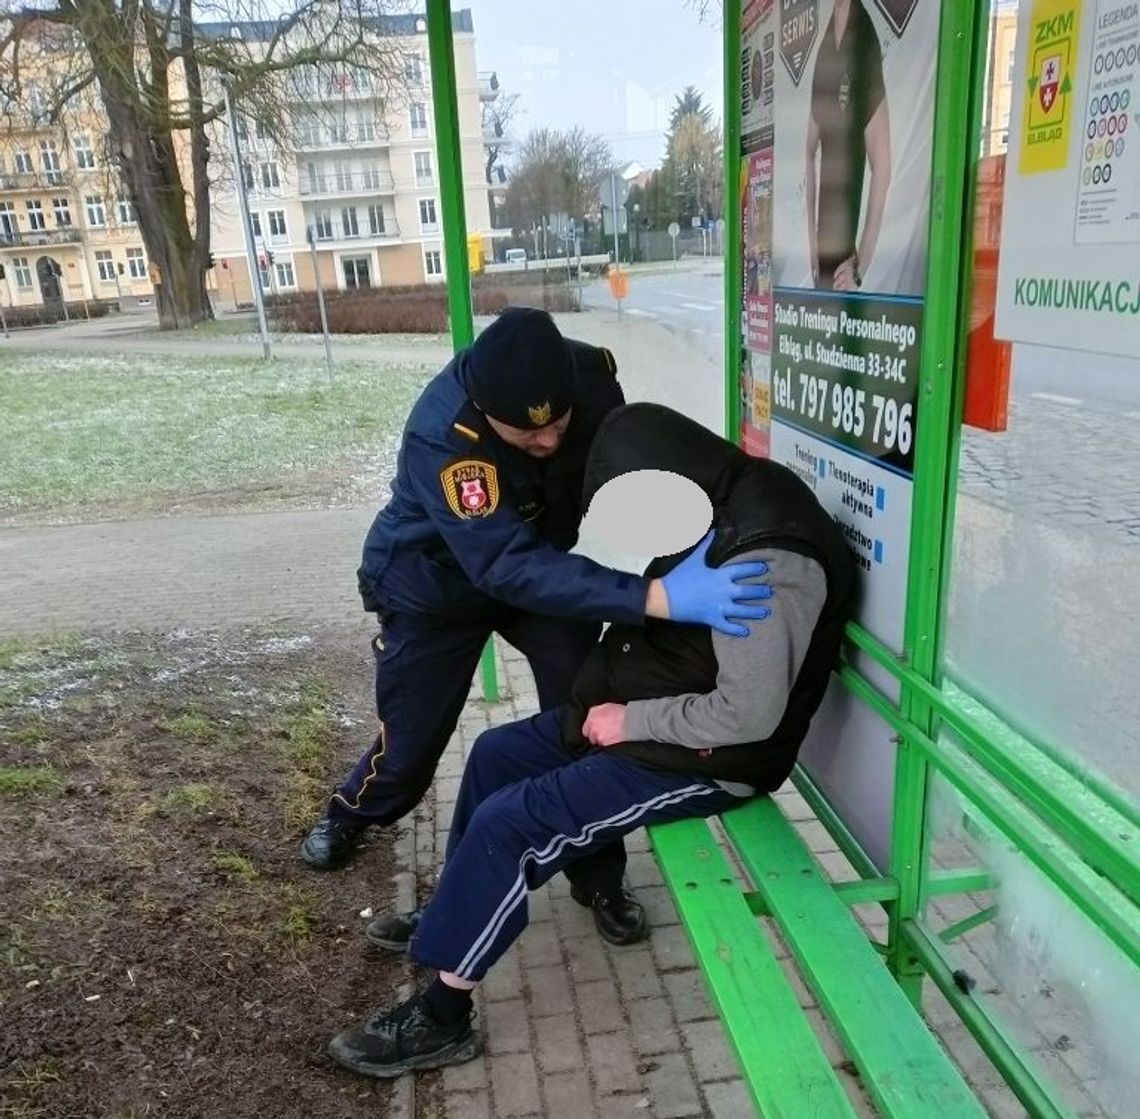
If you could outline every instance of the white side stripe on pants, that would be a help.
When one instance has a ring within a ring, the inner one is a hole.
[[[525,873],[527,861],[543,865],[556,859],[567,846],[587,846],[600,829],[631,824],[650,812],[693,797],[707,795],[720,791],[716,785],[697,784],[661,794],[649,801],[629,806],[613,816],[586,824],[577,836],[555,835],[541,852],[529,847],[520,858],[518,876],[491,918],[455,971],[460,978],[467,978],[494,942],[512,911],[521,903],[527,892]]]

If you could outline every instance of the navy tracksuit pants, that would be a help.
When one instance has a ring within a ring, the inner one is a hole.
[[[414,962],[478,981],[521,933],[527,922],[527,894],[564,869],[573,883],[575,862],[585,857],[588,865],[598,853],[617,850],[625,863],[620,838],[643,825],[719,813],[742,802],[714,782],[653,770],[639,763],[602,751],[574,756],[561,742],[561,710],[554,709],[525,720],[488,730],[478,737],[466,766],[452,824],[445,864],[432,900],[424,912],[409,948]]]
[[[430,785],[441,756],[457,724],[485,643],[495,631],[527,657],[536,681],[540,710],[548,709],[567,701],[574,677],[601,632],[600,624],[542,616],[506,608],[489,619],[471,623],[411,613],[389,613],[382,616],[380,636],[373,642],[376,664],[376,706],[383,730],[330,799],[327,811],[331,817],[381,825],[394,823],[415,808]]]

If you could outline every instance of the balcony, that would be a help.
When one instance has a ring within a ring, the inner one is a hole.
[[[381,126],[340,125],[302,131],[298,139],[297,147],[299,151],[318,151],[356,148],[387,147],[390,143],[390,136],[387,130]]]
[[[0,247],[38,247],[77,243],[81,240],[80,230],[73,228],[8,232],[0,230]]]
[[[495,101],[499,95],[499,83],[496,71],[478,73],[477,80],[479,96],[482,101]]]
[[[390,172],[375,172],[357,172],[349,174],[301,175],[298,182],[299,195],[307,197],[368,195],[373,194],[394,194],[394,181]]]
[[[383,93],[376,88],[371,75],[366,72],[355,73],[347,72],[319,77],[309,72],[298,72],[289,82],[287,88],[292,100],[312,104],[333,104],[346,100],[365,100],[380,99]]]
[[[19,173],[15,172],[0,174],[0,191],[18,192],[27,191],[46,191],[70,185],[72,177],[70,172],[61,171]]]
[[[394,219],[386,220],[381,228],[373,230],[366,220],[358,226],[358,232],[353,232],[345,227],[341,221],[333,221],[323,230],[315,224],[313,226],[315,243],[319,247],[328,247],[345,243],[376,242],[388,241],[400,237],[399,226]]]

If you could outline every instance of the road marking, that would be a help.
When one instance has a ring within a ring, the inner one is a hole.
[[[714,304],[687,302],[683,302],[681,306],[687,309],[700,312],[709,312],[716,311],[717,307]]]
[[[653,319],[658,318],[655,313],[649,311],[633,308],[628,308],[625,312],[631,315]]]
[[[1122,413],[1123,418],[1135,420],[1140,420],[1140,411],[1130,411]]]
[[[1083,403],[1081,399],[1068,396],[1042,392],[1035,392],[1030,394],[1031,398],[1053,403],[1069,406],[1081,405]]]

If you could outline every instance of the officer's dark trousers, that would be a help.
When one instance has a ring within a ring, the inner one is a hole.
[[[576,758],[562,746],[558,709],[487,731],[479,736],[467,763],[451,827],[446,860],[435,894],[423,914],[409,949],[413,961],[478,981],[521,933],[527,922],[527,895],[562,870],[574,882],[576,864],[601,850],[621,849],[620,837],[644,825],[719,813],[742,802],[711,781],[656,770],[602,750]]]
[[[485,643],[494,631],[527,657],[535,679],[541,711],[565,702],[579,667],[601,632],[598,624],[547,617],[505,609],[497,617],[474,625],[417,614],[395,613],[383,615],[380,636],[373,642],[376,662],[376,704],[383,731],[330,799],[329,816],[380,825],[391,824],[413,810],[428,789],[442,754],[459,720]]]

